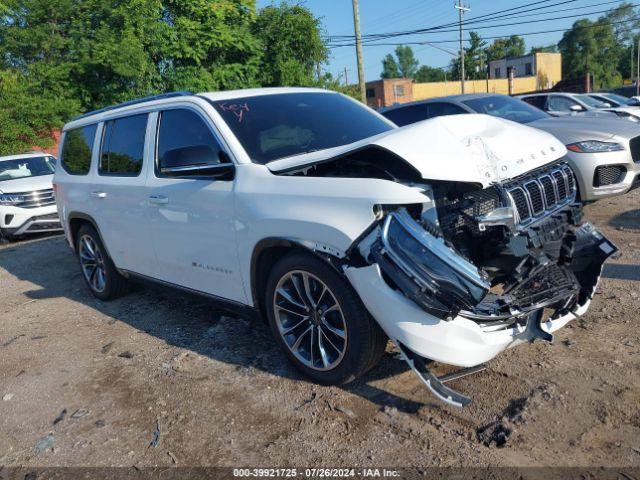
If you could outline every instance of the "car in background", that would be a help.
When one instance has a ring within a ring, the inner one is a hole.
[[[624,108],[619,108],[608,106],[586,94],[568,93],[546,93],[519,95],[515,97],[520,99],[548,113],[553,116],[566,116],[571,115],[576,116],[613,118],[616,117],[636,123],[640,120],[635,115],[631,114]]]
[[[631,98],[611,92],[599,92],[587,94],[591,97],[603,103],[607,103],[613,107],[633,107],[640,108],[640,98],[636,97],[631,97]]]
[[[381,110],[383,115],[400,126],[443,115],[478,113],[482,113],[510,120],[546,131],[557,137],[567,148],[566,159],[574,171],[578,182],[579,199],[585,202],[625,193],[631,189],[640,186],[640,128],[635,124],[612,119],[567,116],[554,117],[527,103],[505,95],[493,94],[470,94],[444,97],[398,105]]]
[[[46,232],[58,231],[62,230],[58,217],[52,181],[55,171],[56,159],[50,155],[38,152],[25,154],[0,157],[0,242],[5,242],[9,239],[25,235]]]

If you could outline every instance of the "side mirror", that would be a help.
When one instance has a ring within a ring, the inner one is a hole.
[[[232,179],[234,175],[235,169],[234,165],[231,161],[226,153],[222,151],[217,152],[207,145],[196,145],[173,149],[166,152],[161,159],[160,173],[167,176],[178,177],[211,177],[221,179]]]
[[[610,103],[606,102],[602,102],[602,107],[609,108],[610,108],[614,106]]]
[[[570,111],[575,112],[581,112],[584,110],[582,106],[575,104],[570,106]]]

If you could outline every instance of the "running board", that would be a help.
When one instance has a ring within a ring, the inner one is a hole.
[[[400,342],[393,341],[398,347],[403,358],[413,371],[434,395],[442,401],[455,407],[462,408],[471,403],[471,398],[464,395],[446,386],[445,383],[477,373],[486,369],[486,365],[482,364],[472,367],[464,368],[452,373],[439,377],[432,373],[427,366],[428,360],[404,347]]]

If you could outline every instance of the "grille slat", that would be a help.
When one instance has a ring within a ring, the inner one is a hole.
[[[16,204],[17,207],[24,208],[36,208],[55,204],[55,197],[53,189],[44,189],[42,190],[27,192],[12,192],[11,195],[21,197],[21,201]]]
[[[519,216],[521,223],[529,223],[543,216],[547,213],[559,209],[575,199],[576,185],[572,170],[566,163],[525,176],[522,180],[516,181],[506,187],[513,204]]]

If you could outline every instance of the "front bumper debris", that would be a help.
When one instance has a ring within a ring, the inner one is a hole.
[[[470,399],[444,385],[445,381],[429,371],[428,361],[436,361],[469,369],[483,364],[507,348],[538,339],[553,341],[552,333],[586,312],[594,294],[605,260],[618,249],[590,224],[585,224],[571,232],[571,241],[558,258],[540,266],[507,291],[498,294],[489,292],[489,283],[473,265],[461,257],[451,260],[455,252],[440,239],[421,229],[417,234],[401,223],[413,221],[408,214],[394,212],[388,216],[380,233],[363,241],[360,250],[371,264],[364,267],[347,267],[345,273],[371,313],[391,339],[398,345],[410,367],[433,393],[444,402],[461,407],[469,403]],[[404,228],[412,237],[413,244],[391,240],[389,233],[394,229]]]

